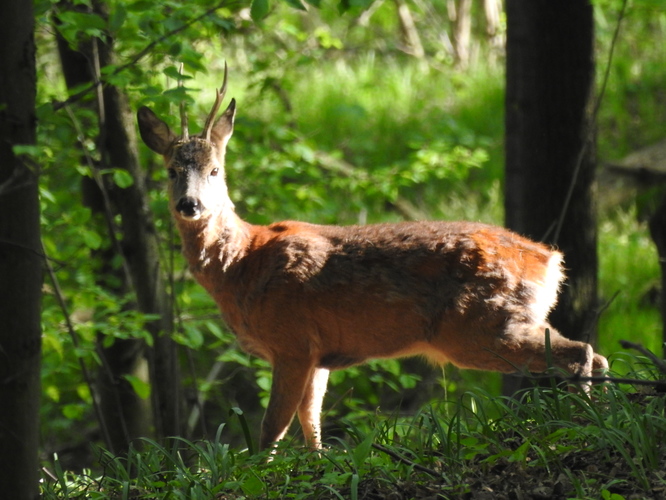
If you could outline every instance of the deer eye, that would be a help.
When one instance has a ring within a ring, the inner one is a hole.
[[[173,168],[169,168],[168,171],[168,176],[170,179],[174,179],[177,177],[177,173],[175,169]]]
[[[219,170],[218,168],[215,168],[210,172],[210,176],[217,176],[219,172]]]

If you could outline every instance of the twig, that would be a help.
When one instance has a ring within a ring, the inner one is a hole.
[[[399,461],[404,463],[409,466],[426,473],[434,477],[441,477],[443,475],[434,470],[416,463],[397,453],[379,444],[373,443],[372,447],[382,452],[387,454],[393,458]]]
[[[661,380],[651,380],[627,378],[623,378],[604,376],[587,376],[573,375],[565,377],[553,373],[535,374],[528,374],[526,375],[521,373],[516,375],[533,380],[537,380],[548,379],[554,377],[559,377],[563,382],[576,383],[584,382],[603,383],[625,384],[647,386],[653,387],[660,392],[666,392],[666,381]]]
[[[137,62],[152,52],[157,45],[189,27],[229,3],[228,0],[223,0],[200,15],[192,19],[181,26],[177,27],[151,42],[143,49],[136,54],[126,63],[116,68],[108,77],[99,79],[80,91],[74,94],[65,100],[54,102],[53,107],[54,111],[58,111],[62,108],[85,97],[87,94],[100,86],[105,84],[106,79],[113,77],[130,67],[135,66]]]

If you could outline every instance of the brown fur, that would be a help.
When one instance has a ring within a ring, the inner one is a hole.
[[[534,372],[546,371],[545,330],[550,329],[553,363],[573,374],[589,377],[594,369],[607,369],[607,362],[587,344],[566,339],[545,321],[555,302],[562,278],[560,253],[499,227],[467,222],[411,222],[357,226],[323,226],[291,221],[264,226],[249,225],[237,216],[227,192],[223,169],[226,144],[232,133],[235,104],[234,100],[213,127],[210,143],[196,136],[181,142],[148,108],[141,108],[138,113],[141,135],[147,145],[163,156],[170,173],[170,203],[183,243],[183,252],[197,281],[213,296],[227,324],[245,350],[270,362],[274,370],[269,406],[263,421],[260,445],[263,449],[282,438],[297,412],[307,441],[312,447],[320,447],[320,413],[329,370],[344,368],[370,359],[421,355],[436,363],[451,362],[460,367],[509,372],[525,369]]]

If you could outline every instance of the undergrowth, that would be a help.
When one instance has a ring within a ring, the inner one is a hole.
[[[214,440],[196,442],[176,437],[163,444],[143,439],[140,451],[133,449],[123,459],[97,447],[98,470],[79,474],[63,471],[57,459],[45,470],[42,487],[43,499],[66,498],[120,499],[287,498],[353,499],[372,498],[557,498],[662,498],[666,489],[666,472],[661,468],[666,455],[666,398],[649,388],[636,392],[633,387],[610,384],[595,387],[591,396],[554,387],[530,389],[517,399],[490,396],[480,392],[468,392],[454,402],[427,405],[411,417],[377,415],[362,422],[345,422],[346,437],[331,437],[323,451],[304,450],[295,440],[286,440],[271,454],[235,449],[224,443],[221,425]],[[642,380],[655,375],[654,366],[631,375]],[[648,367],[645,359],[637,358],[632,365]]]

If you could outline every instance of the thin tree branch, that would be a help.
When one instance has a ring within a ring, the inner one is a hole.
[[[117,230],[114,221],[114,212],[108,191],[99,169],[95,166],[95,162],[85,147],[81,147],[89,171],[102,196],[103,212],[104,219],[111,242],[115,252],[121,257],[121,265],[125,281],[130,288],[133,287],[131,275],[123,249],[117,234]],[[85,137],[81,125],[69,106],[66,106],[65,109],[70,118],[79,138]],[[103,97],[99,105],[98,113],[104,113]],[[100,130],[103,130],[103,123],[100,118]]]
[[[51,264],[49,259],[45,258],[44,260],[47,271],[52,283],[56,299],[63,314],[68,332],[72,340],[75,350],[79,350],[80,343],[79,338],[71,319],[60,284]],[[99,423],[104,440],[110,451],[113,452],[113,445],[105,419],[98,402],[94,394],[94,387],[91,375],[85,363],[78,353],[76,355],[85,381],[92,395],[92,403],[95,414]],[[42,241],[42,252],[46,256],[46,250]]]
[[[202,19],[210,15],[217,10],[227,5],[230,5],[237,2],[227,0],[223,0],[200,15],[192,19],[181,26],[177,27],[151,42],[143,49],[136,54],[126,63],[116,68],[107,78],[115,76],[130,67],[134,66],[139,61],[152,52],[156,46],[191,26]],[[95,89],[106,83],[106,78],[100,78],[85,88],[63,101],[58,101],[54,102],[53,107],[54,111],[58,111],[68,105],[78,101]]]

